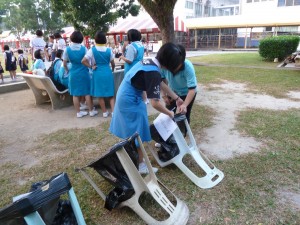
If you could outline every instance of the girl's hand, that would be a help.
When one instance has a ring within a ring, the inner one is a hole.
[[[179,109],[179,113],[184,114],[186,114],[187,110],[187,106],[185,104],[181,104],[178,109]]]
[[[174,117],[174,112],[173,111],[169,111],[169,116],[172,120]]]
[[[176,102],[177,107],[181,106],[184,102],[178,95],[178,99],[177,97]]]

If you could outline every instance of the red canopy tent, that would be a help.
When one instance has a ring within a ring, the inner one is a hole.
[[[121,42],[123,39],[123,35],[126,34],[129,29],[135,29],[139,30],[142,34],[147,34],[147,41],[149,40],[148,38],[148,34],[151,33],[160,33],[160,31],[157,25],[150,16],[148,17],[132,17],[124,19],[119,19],[116,25],[110,27],[109,32],[107,32],[107,35],[112,35],[114,36],[115,44],[116,42],[116,35],[120,35]],[[185,25],[183,21],[177,16],[174,20],[174,31],[179,32],[188,32],[188,30]]]
[[[17,50],[20,46],[20,40],[16,38],[16,37],[12,35],[13,36],[9,36],[0,40],[1,45],[3,52],[4,50],[4,45],[8,45],[13,48],[17,48]]]
[[[69,38],[70,36],[74,31],[74,27],[66,27],[64,28],[63,29],[64,33],[62,35],[63,38]]]

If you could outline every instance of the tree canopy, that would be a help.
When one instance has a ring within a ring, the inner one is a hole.
[[[5,26],[18,36],[25,32],[29,31],[34,32],[38,29],[45,31],[45,33],[52,33],[67,25],[62,19],[61,13],[57,10],[52,10],[51,8],[50,1],[46,0],[2,0],[0,7],[0,10],[4,10],[6,13],[6,17],[3,18],[3,22],[5,22]]]
[[[75,29],[82,31],[85,35],[89,35],[93,36],[97,30],[101,30],[107,32],[110,25],[115,23],[119,17],[125,18],[130,14],[134,16],[138,15],[139,10],[141,6],[134,4],[134,0],[125,0],[121,2],[114,0],[63,0],[50,0],[56,10],[63,12],[63,17],[65,20],[73,25]]]
[[[33,0],[2,0],[0,3],[0,13],[4,11],[9,12],[9,16],[4,19],[7,28],[12,30],[14,33],[19,34],[24,31],[35,31],[36,29],[40,29],[50,33],[52,33],[60,29],[68,23],[73,25],[77,29],[81,31],[86,35],[93,36],[97,30],[108,31],[110,25],[114,25],[119,17],[125,18],[130,14],[134,16],[138,15],[140,9],[139,5],[134,4],[134,0],[124,0],[122,1],[114,0]],[[174,31],[174,22],[173,11],[177,0],[137,0],[141,4],[156,23],[161,31],[163,43],[175,40]]]

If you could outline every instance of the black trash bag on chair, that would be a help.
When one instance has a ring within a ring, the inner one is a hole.
[[[157,153],[158,153],[158,156],[161,161],[165,162],[173,158],[177,155],[178,155],[180,151],[176,142],[173,135],[172,135],[165,141],[164,141],[155,127],[153,123],[151,126],[150,124],[150,131],[152,139],[158,143],[162,145],[161,146]]]
[[[46,225],[78,225],[73,209],[69,200],[61,200],[59,196],[58,198],[54,199],[50,201],[38,210],[38,211]],[[47,180],[43,180],[32,184],[30,191],[31,192],[39,189],[46,185],[49,181]]]
[[[125,189],[126,188],[115,187],[114,189],[110,191],[110,192],[106,197],[105,203],[104,207],[110,211],[115,208],[122,202],[128,199],[133,196],[134,192],[135,193],[133,188]]]
[[[128,139],[115,145],[110,149],[108,153],[103,156],[99,159],[93,162],[88,166],[94,169],[105,179],[114,186],[114,187],[106,197],[105,206],[106,209],[111,210],[115,208],[122,202],[132,197],[135,192],[129,179],[116,153],[119,150],[124,147],[127,153],[131,159],[136,168],[138,168],[138,155],[137,148],[135,142],[137,134]]]
[[[73,209],[69,200],[60,200],[58,206],[55,217],[51,225],[76,225],[78,224],[74,213]]]
[[[150,131],[152,139],[158,143],[162,145],[161,146],[158,152],[158,156],[161,161],[165,162],[173,158],[178,155],[180,151],[175,139],[173,135],[171,135],[165,142],[155,127],[153,123],[151,126],[150,124]],[[182,133],[185,138],[187,132],[185,124],[185,120],[186,118],[185,114],[177,114],[175,115],[174,116],[174,120]]]

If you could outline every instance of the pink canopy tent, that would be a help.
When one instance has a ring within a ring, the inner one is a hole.
[[[64,33],[62,35],[63,38],[69,38],[70,36],[74,31],[74,27],[66,27],[64,28],[63,29]]]
[[[160,31],[157,25],[153,20],[151,17],[130,17],[132,18],[123,19],[119,19],[116,25],[112,26],[107,33],[107,35],[112,35],[114,36],[115,44],[116,42],[116,35],[120,35],[122,41],[122,36],[127,33],[128,29],[135,29],[139,30],[142,34],[147,34],[147,40],[148,38],[148,34],[151,33],[160,33]],[[188,30],[183,21],[177,16],[174,20],[174,31],[179,32],[188,32]]]

